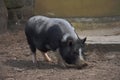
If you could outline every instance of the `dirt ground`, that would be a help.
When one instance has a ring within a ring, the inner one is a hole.
[[[87,55],[87,60],[89,63],[89,65],[88,66],[81,69],[70,68],[66,68],[64,69],[58,66],[56,62],[56,58],[53,52],[49,52],[51,53],[49,54],[52,58],[54,62],[53,63],[45,62],[43,56],[39,53],[41,52],[37,51],[37,55],[39,62],[39,67],[35,67],[32,62],[32,60],[30,54],[29,55],[30,51],[25,37],[23,30],[19,31],[17,31],[12,33],[10,32],[5,33],[0,35],[0,80],[120,80],[120,52],[118,51],[102,51],[102,49],[95,49],[86,53]]]

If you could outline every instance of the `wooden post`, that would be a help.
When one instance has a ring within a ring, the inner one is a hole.
[[[2,33],[6,32],[7,28],[8,15],[7,9],[5,4],[4,1],[5,0],[0,0],[0,33]]]

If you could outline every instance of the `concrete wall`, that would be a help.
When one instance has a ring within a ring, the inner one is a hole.
[[[120,0],[35,0],[35,7],[34,11],[36,16],[37,14],[51,16],[64,17],[94,17],[109,16],[119,16],[120,14]]]

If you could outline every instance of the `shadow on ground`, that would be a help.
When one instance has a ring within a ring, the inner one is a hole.
[[[35,68],[42,69],[48,69],[59,68],[63,68],[58,65],[54,63],[51,63],[43,61],[38,61],[38,65],[33,64],[32,61],[22,60],[17,60],[11,59],[6,61],[5,60],[4,64],[12,67],[16,67],[21,69],[25,68],[23,69],[37,69]]]

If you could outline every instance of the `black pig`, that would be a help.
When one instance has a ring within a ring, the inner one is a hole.
[[[67,21],[63,19],[57,18],[50,18],[43,16],[33,16],[35,17],[31,17],[28,21],[25,28],[25,32],[27,39],[29,45],[32,52],[33,59],[33,63],[36,63],[36,49],[40,50],[43,54],[47,61],[52,61],[50,57],[48,56],[46,52],[51,50],[59,52],[60,53],[56,53],[59,60],[58,60],[61,65],[66,66],[67,64],[71,64],[75,65],[80,66],[84,64],[85,64],[84,59],[84,47],[86,39],[87,38],[81,39],[79,38],[72,25]]]

